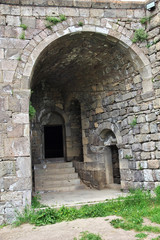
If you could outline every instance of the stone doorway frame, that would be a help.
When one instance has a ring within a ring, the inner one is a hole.
[[[101,134],[106,130],[109,130],[115,135],[116,139],[116,143],[114,144],[113,145],[117,147],[118,151],[119,161],[119,172],[123,167],[123,161],[124,161],[121,157],[120,153],[121,149],[120,148],[122,144],[122,138],[117,126],[116,125],[109,122],[105,122],[105,123],[100,124],[98,128],[96,129],[95,134],[98,135],[99,138],[101,138]],[[103,146],[103,155],[106,172],[106,183],[107,185],[114,184],[113,173],[112,155],[111,149],[110,146],[112,145],[107,145]],[[121,186],[121,183],[120,184]]]

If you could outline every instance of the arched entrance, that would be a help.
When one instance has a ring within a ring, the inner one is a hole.
[[[74,35],[66,31],[58,39],[58,35],[53,34],[38,45],[37,50],[33,51],[25,68],[24,74],[27,78],[32,69],[31,80],[31,86],[33,90],[38,89],[39,98],[45,104],[44,109],[48,106],[48,102],[52,103],[52,108],[59,108],[66,115],[66,108],[68,99],[76,98],[80,102],[81,108],[81,117],[83,152],[83,161],[88,164],[97,162],[99,157],[90,151],[92,143],[91,134],[102,122],[109,121],[111,122],[122,121],[122,115],[118,115],[121,108],[127,107],[127,100],[136,96],[136,89],[132,88],[134,85],[133,77],[139,76],[142,86],[142,92],[147,91],[146,84],[152,84],[150,80],[150,67],[147,68],[147,78],[145,70],[148,65],[148,61],[143,54],[136,55],[137,49],[131,46],[131,42],[127,41],[117,40],[112,33],[102,31],[97,28],[95,32],[85,31],[75,31]],[[72,141],[73,137],[71,129],[71,117],[67,115],[68,121],[66,124],[66,146],[67,158],[70,161],[77,159],[81,151],[76,141]],[[110,106],[117,103],[115,110]],[[97,171],[103,172],[102,169]],[[101,175],[100,179],[104,178]],[[105,34],[109,35],[107,38]],[[126,102],[125,104],[120,102]]]

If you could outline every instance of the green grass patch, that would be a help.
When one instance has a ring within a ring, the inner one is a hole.
[[[23,30],[27,30],[28,27],[26,26],[28,25],[22,24],[20,26]]]
[[[102,240],[102,239],[98,233],[98,235],[93,233],[90,233],[87,231],[83,232],[82,232],[79,239],[80,240]],[[74,240],[79,240],[77,238],[74,238]]]
[[[15,225],[19,225],[23,223],[27,223],[34,224],[38,226],[49,224],[53,224],[58,222],[67,221],[71,221],[77,219],[82,219],[98,217],[105,217],[109,216],[114,215],[121,217],[121,219],[115,219],[110,222],[116,228],[121,228],[125,230],[130,230],[132,229],[139,232],[149,232],[160,233],[160,227],[158,227],[143,225],[143,218],[145,217],[149,219],[153,222],[160,223],[160,187],[156,187],[155,192],[156,196],[152,197],[149,191],[145,191],[139,190],[133,191],[126,197],[121,197],[115,200],[109,200],[102,203],[91,205],[85,205],[78,209],[71,207],[64,207],[64,206],[59,209],[55,209],[48,207],[44,209],[39,209],[35,210],[36,207],[40,208],[40,202],[38,197],[34,197],[32,203],[32,207],[26,206],[23,213],[18,213],[17,218]]]
[[[66,20],[67,19],[65,15],[61,15],[57,18],[58,17],[47,16],[46,19],[47,23],[46,24],[46,28],[50,28],[48,29],[52,30],[52,26],[62,22]]]
[[[21,40],[25,40],[25,32],[23,31],[19,37]]]
[[[144,233],[139,233],[134,236],[140,239],[143,239],[147,237],[148,235]]]
[[[133,43],[139,42],[143,42],[143,41],[147,40],[148,35],[145,30],[146,29],[141,28],[136,30],[135,29],[134,38],[132,40]]]

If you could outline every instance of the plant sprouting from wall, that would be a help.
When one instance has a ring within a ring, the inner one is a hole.
[[[83,22],[79,22],[78,25],[79,26],[83,26]]]
[[[136,126],[137,122],[137,118],[135,117],[129,125],[132,127]]]
[[[140,23],[143,24],[147,24],[147,22],[150,22],[151,18],[151,16],[147,17],[144,17],[140,19]]]
[[[19,38],[23,40],[25,39],[25,30],[27,30],[27,25],[21,23],[20,27],[23,29],[23,30]]]
[[[129,160],[133,158],[131,155],[125,155],[125,159],[128,159]]]
[[[27,29],[27,25],[23,24],[21,24],[20,27],[25,31]]]
[[[25,38],[25,32],[23,31],[20,36],[19,38],[22,40],[26,39]]]
[[[32,104],[30,100],[29,107],[29,116],[31,121],[35,116],[36,114],[36,111],[34,107],[33,108]]]
[[[133,43],[139,42],[143,42],[143,41],[147,40],[148,35],[143,28],[139,28],[141,29],[137,29],[134,34],[134,38],[132,40]]]
[[[46,19],[47,22],[46,27],[50,29],[51,29],[52,26],[62,22],[66,20],[66,19],[65,15],[61,15],[57,18],[58,17],[47,16]]]

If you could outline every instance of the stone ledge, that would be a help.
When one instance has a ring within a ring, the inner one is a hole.
[[[47,6],[51,7],[56,6],[63,7],[61,6],[71,7],[94,8],[116,9],[140,9],[145,8],[145,3],[140,0],[139,2],[130,1],[126,2],[122,2],[114,0],[1,0],[1,3],[4,4],[14,5],[25,6],[40,6],[45,7]]]

